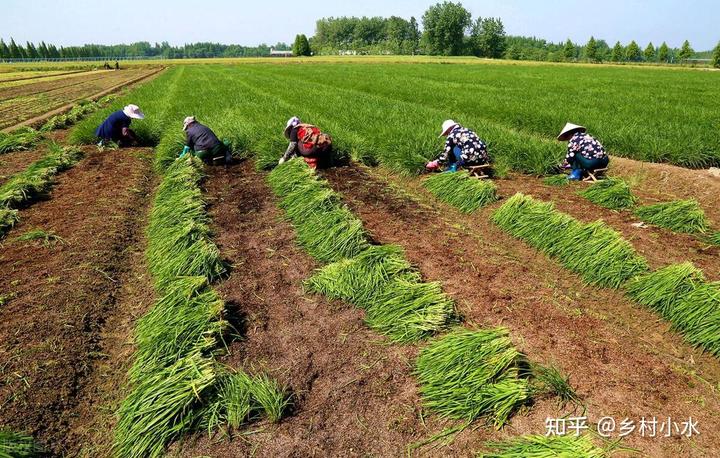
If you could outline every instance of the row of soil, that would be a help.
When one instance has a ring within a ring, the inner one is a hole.
[[[93,452],[103,442],[96,437],[109,428],[113,403],[123,382],[129,332],[133,314],[147,305],[152,298],[141,255],[145,215],[154,183],[148,150],[137,149],[98,153],[94,147],[86,147],[86,158],[69,171],[60,175],[49,198],[21,211],[21,223],[7,235],[0,250],[0,262],[3,266],[0,291],[8,300],[0,309],[0,378],[0,424],[15,430],[30,433],[54,456],[77,456],[84,445],[87,449],[86,456],[108,456]],[[16,237],[33,228],[53,233],[60,238],[49,243],[16,241]]]
[[[720,363],[715,359],[690,348],[654,314],[636,306],[618,292],[584,285],[578,278],[538,252],[504,233],[489,221],[490,208],[469,217],[436,202],[420,188],[418,180],[399,180],[391,176],[383,178],[363,167],[347,167],[326,171],[325,175],[335,190],[344,194],[347,202],[377,241],[402,245],[410,259],[428,280],[442,280],[445,289],[460,305],[467,321],[486,327],[504,325],[523,340],[518,345],[536,360],[555,363],[566,372],[586,400],[590,422],[606,416],[639,420],[643,417],[693,418],[700,422],[701,436],[660,440],[630,435],[625,444],[641,449],[650,456],[711,456],[720,445],[717,415],[720,405],[714,384],[720,375]],[[519,433],[544,433],[544,420],[533,416],[513,419],[513,428]],[[477,434],[465,432],[462,436]]]

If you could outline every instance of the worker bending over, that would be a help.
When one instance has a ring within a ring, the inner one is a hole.
[[[571,180],[581,180],[586,171],[592,172],[598,169],[602,169],[607,167],[609,163],[609,157],[601,143],[593,137],[586,133],[586,128],[572,123],[567,123],[557,138],[560,141],[568,141],[567,152],[565,161],[571,169],[571,173],[568,178]]]
[[[319,128],[310,124],[305,124],[297,117],[293,117],[288,120],[284,131],[284,135],[289,141],[288,147],[279,161],[280,165],[292,157],[301,156],[311,168],[328,166],[332,150],[332,138],[327,134],[321,132]]]
[[[475,166],[489,163],[490,160],[485,143],[472,131],[451,120],[447,120],[443,122],[440,137],[446,136],[445,148],[438,158],[426,164],[427,170],[435,170],[442,166],[447,166],[446,171],[456,171],[459,167],[468,166]]]
[[[207,164],[211,164],[215,161],[223,160],[227,165],[232,159],[230,147],[219,140],[213,131],[206,126],[196,121],[195,116],[187,116],[183,122],[183,129],[186,135],[186,144],[182,152],[179,157],[181,158],[190,153],[194,155]]]
[[[128,146],[137,144],[138,139],[134,132],[130,128],[132,119],[144,119],[144,114],[137,105],[130,104],[119,110],[110,114],[96,130],[95,134],[99,139],[98,146],[105,146],[111,142],[115,142],[120,146]]]

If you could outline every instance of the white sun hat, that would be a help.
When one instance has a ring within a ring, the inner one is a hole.
[[[288,120],[284,131],[284,136],[289,139],[290,131],[291,129],[301,123],[301,121],[298,117],[294,116]]]
[[[183,122],[183,130],[187,130],[188,126],[192,123],[196,122],[196,120],[194,116],[189,116],[185,118]]]
[[[125,106],[123,109],[124,114],[131,118],[138,119],[144,119],[145,117],[144,113],[143,113],[137,105],[132,104]]]
[[[442,130],[440,135],[439,136],[441,137],[447,135],[454,127],[460,125],[454,121],[450,119],[447,120],[442,123]]]
[[[585,132],[587,130],[585,127],[568,122],[566,124],[557,138],[559,141],[563,141],[568,140],[571,136],[574,132],[579,131]]]

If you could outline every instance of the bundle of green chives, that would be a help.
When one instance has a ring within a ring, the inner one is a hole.
[[[704,233],[709,227],[709,223],[702,209],[696,201],[692,200],[681,200],[640,207],[635,210],[635,214],[645,222],[677,232],[686,233]]]
[[[512,413],[530,399],[530,391],[527,380],[520,377],[523,357],[513,346],[506,329],[499,329],[474,331],[459,329],[433,341],[421,351],[416,363],[416,373],[420,386],[420,392],[425,406],[443,417],[471,421],[483,417],[490,419],[498,428],[505,424]]]
[[[596,182],[583,191],[578,193],[592,202],[604,207],[614,210],[619,210],[634,206],[637,201],[637,197],[633,195],[627,182],[621,179],[615,178],[607,178]]]
[[[497,200],[496,187],[494,183],[488,180],[480,180],[475,178],[471,178],[466,171],[458,171],[435,174],[424,180],[423,185],[434,195],[439,199],[454,206],[464,213],[471,213],[484,206]]]
[[[31,436],[2,429],[0,429],[0,458],[30,458],[43,456],[41,447],[37,444]]]
[[[4,208],[0,208],[0,237],[4,235],[8,231],[16,224],[19,222],[18,211],[13,209]]]
[[[567,174],[554,174],[556,175],[551,175],[543,179],[543,184],[550,186],[565,186],[571,183],[571,179],[570,181]]]
[[[595,446],[589,435],[577,436],[573,435],[555,436],[533,435],[524,435],[501,442],[490,442],[485,445],[491,451],[478,453],[477,458],[608,458],[612,452],[610,448],[605,449]]]
[[[511,234],[526,241],[537,248],[560,260],[564,266],[580,274],[586,282],[616,288],[632,277],[648,269],[647,263],[621,235],[600,221],[584,224],[565,214],[557,211],[552,203],[539,202],[518,192],[493,213],[493,221]]]

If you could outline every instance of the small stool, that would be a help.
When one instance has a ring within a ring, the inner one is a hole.
[[[607,172],[608,168],[603,168],[601,169],[596,169],[592,171],[587,171],[588,176],[584,178],[583,177],[583,181],[588,182],[595,182],[600,180],[604,178],[605,173]]]
[[[492,171],[492,166],[489,164],[484,164],[476,166],[471,166],[465,167],[471,177],[474,177],[480,179],[489,179]]]

